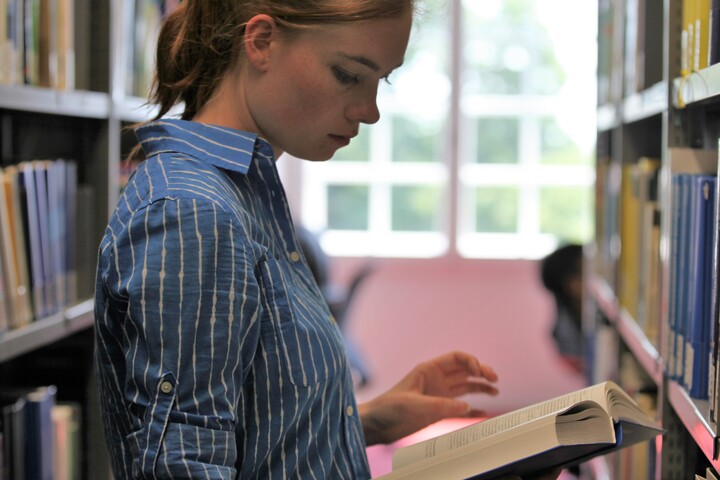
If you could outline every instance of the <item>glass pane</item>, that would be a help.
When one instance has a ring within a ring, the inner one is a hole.
[[[327,227],[332,230],[367,230],[369,225],[368,221],[369,201],[369,187],[365,185],[332,185],[328,187],[328,196],[327,200],[328,210]]]
[[[441,189],[436,186],[394,186],[392,190],[392,231],[439,231],[442,211],[441,206]]]
[[[441,122],[437,119],[423,119],[397,115],[392,118],[393,138],[392,144],[393,152],[392,160],[398,162],[435,162],[440,160],[439,151],[439,143],[442,138],[441,131]]]
[[[338,150],[332,158],[333,161],[344,161],[365,162],[369,160],[370,144],[370,137],[371,129],[366,125],[361,125],[357,136],[345,147]]]
[[[513,186],[506,187],[484,187],[476,189],[476,227],[474,231],[484,233],[513,233],[517,231],[519,204],[518,188]]]
[[[565,74],[557,58],[553,41],[546,26],[542,23],[535,0],[463,0],[464,33],[468,36],[464,43],[465,77],[464,94],[553,94],[558,92],[565,78]]]
[[[560,241],[584,243],[590,240],[592,233],[592,211],[593,189],[589,187],[546,187],[541,189],[540,195],[541,199],[540,214],[541,232],[555,235]]]
[[[562,164],[587,165],[592,159],[590,154],[583,154],[581,150],[568,133],[558,122],[556,118],[545,118],[540,120],[541,126],[541,163],[546,164]]]
[[[519,122],[517,118],[481,118],[477,120],[477,162],[488,164],[513,164],[518,163],[519,151]]]

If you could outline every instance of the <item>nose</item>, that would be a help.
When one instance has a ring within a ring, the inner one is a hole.
[[[377,104],[377,96],[375,91],[371,95],[367,95],[350,105],[346,109],[346,117],[350,120],[354,122],[369,124],[377,123],[380,118],[380,113]]]

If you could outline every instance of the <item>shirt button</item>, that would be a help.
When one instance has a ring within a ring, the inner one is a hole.
[[[301,258],[299,253],[296,251],[292,251],[290,254],[290,258],[292,262],[298,262],[300,259]]]
[[[160,389],[163,393],[167,394],[173,391],[173,387],[172,383],[168,381],[165,381],[160,384]]]
[[[353,416],[354,412],[354,410],[353,406],[349,406],[346,408],[346,412],[347,416]]]

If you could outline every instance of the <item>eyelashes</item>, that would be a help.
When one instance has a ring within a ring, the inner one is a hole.
[[[359,84],[360,80],[358,75],[355,75],[341,68],[337,67],[333,67],[332,70],[335,77],[341,84],[346,85],[355,85]]]
[[[342,68],[335,66],[337,67],[332,67],[333,74],[338,81],[343,85],[356,85],[360,83],[360,76],[352,73]],[[381,80],[390,85],[392,84],[389,78],[390,74],[389,74],[381,78]]]

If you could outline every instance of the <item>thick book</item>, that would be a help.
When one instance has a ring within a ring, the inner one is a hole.
[[[398,449],[393,455],[393,471],[376,479],[388,480],[401,479],[428,480],[440,478],[447,480],[488,480],[511,475],[526,476],[583,462],[591,458],[650,440],[664,432],[657,421],[645,413],[623,389],[613,382],[607,381],[474,424],[434,438]]]

